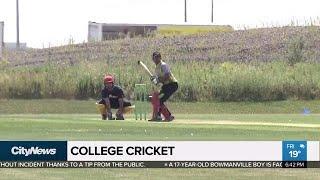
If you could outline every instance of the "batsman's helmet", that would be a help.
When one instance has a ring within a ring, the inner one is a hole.
[[[114,77],[111,75],[105,75],[104,78],[104,83],[114,83]]]
[[[152,55],[153,59],[157,58],[161,58],[161,56],[160,52],[156,51],[155,53],[154,51]]]

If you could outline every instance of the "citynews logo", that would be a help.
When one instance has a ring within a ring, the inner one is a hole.
[[[12,146],[11,153],[14,155],[22,155],[26,156],[33,155],[54,155],[56,154],[56,150],[55,148],[51,149],[45,149],[37,147],[33,147],[27,148],[19,146],[20,147],[15,146],[13,148]]]

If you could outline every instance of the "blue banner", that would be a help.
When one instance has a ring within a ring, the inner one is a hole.
[[[0,141],[0,161],[39,161],[43,160],[50,161],[66,161],[67,159],[67,141]]]
[[[282,160],[285,161],[307,161],[307,141],[283,141],[282,144]]]

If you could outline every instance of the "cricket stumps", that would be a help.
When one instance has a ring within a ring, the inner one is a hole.
[[[135,119],[138,120],[138,119],[143,120],[147,120],[146,113],[147,115],[148,104],[147,99],[148,97],[146,88],[146,84],[135,84],[134,93],[135,107],[134,111],[135,115]]]

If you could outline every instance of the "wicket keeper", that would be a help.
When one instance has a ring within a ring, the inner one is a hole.
[[[97,107],[101,114],[102,118],[102,120],[106,120],[106,119],[110,120],[114,120],[111,109],[118,109],[116,113],[116,120],[124,120],[124,118],[123,114],[124,114],[130,111],[134,108],[128,100],[124,99],[124,94],[122,88],[119,86],[114,84],[114,77],[111,75],[105,75],[104,78],[104,87],[101,92],[102,99],[96,103]]]
[[[178,87],[178,83],[176,79],[173,75],[170,69],[169,65],[162,61],[160,52],[154,52],[152,55],[152,59],[156,66],[155,69],[155,76],[151,76],[150,80],[155,84],[161,83],[162,84],[160,92],[154,92],[151,99],[153,107],[153,116],[151,120],[148,121],[162,121],[161,114],[163,115],[165,119],[164,121],[172,121],[174,118],[169,110],[165,105],[164,103],[171,97],[173,93],[177,91]]]

